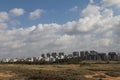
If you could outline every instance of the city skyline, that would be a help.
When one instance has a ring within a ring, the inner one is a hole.
[[[26,0],[27,1],[22,0],[18,1],[14,0],[10,1],[6,0],[1,0],[0,7],[0,58],[9,57],[19,57],[34,56],[38,56],[43,53],[52,52],[64,52],[67,54],[72,52],[73,51],[86,51],[95,50],[101,52],[120,52],[120,1],[118,0],[65,0],[50,0],[52,1],[46,0],[43,1],[41,0],[30,1]]]
[[[29,57],[19,58],[6,58],[0,59],[0,63],[27,63],[25,64],[34,63],[40,64],[49,63],[55,63],[53,62],[57,63],[62,62],[60,63],[68,62],[68,63],[72,61],[70,60],[74,60],[75,63],[77,59],[77,62],[87,60],[92,61],[90,60],[94,61],[92,60],[97,61],[119,61],[120,59],[120,53],[113,52],[105,53],[104,52],[102,53],[92,50],[93,51],[75,51],[69,54],[65,54],[64,52],[58,52],[60,53],[54,52],[50,53],[42,54],[39,56],[30,57],[29,55]]]

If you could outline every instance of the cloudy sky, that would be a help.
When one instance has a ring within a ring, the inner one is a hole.
[[[95,50],[101,52],[106,52],[113,51],[120,52],[120,0],[1,0],[0,5],[0,58],[15,57],[23,57],[34,56],[38,56],[42,53],[53,52],[60,52],[62,51],[66,53],[66,54],[70,53],[74,51],[91,50]]]

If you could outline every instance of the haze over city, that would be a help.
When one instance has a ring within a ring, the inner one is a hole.
[[[0,5],[0,58],[17,57],[21,57],[38,56],[44,53],[51,52],[63,52],[67,54],[72,52],[75,51],[95,50],[101,52],[109,52],[111,51],[120,52],[120,4],[120,0],[33,0],[19,0],[21,1],[13,0],[1,0]]]

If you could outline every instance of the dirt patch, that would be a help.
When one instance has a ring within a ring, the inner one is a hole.
[[[112,77],[110,78],[105,78],[102,80],[120,80],[120,77]]]
[[[93,75],[85,75],[86,78],[93,78]]]
[[[7,71],[5,72],[0,72],[0,78],[10,78],[16,75],[17,74],[11,71]]]
[[[107,75],[103,72],[95,72],[94,74],[88,75],[83,76],[86,78],[96,79],[109,80],[120,80],[120,77],[112,77],[108,75]]]

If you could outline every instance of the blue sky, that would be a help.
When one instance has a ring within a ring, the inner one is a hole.
[[[38,56],[43,53],[52,52],[60,52],[62,51],[66,53],[72,53],[72,51],[76,51],[95,50],[101,52],[106,52],[113,51],[120,52],[120,21],[120,0],[1,0],[0,3],[0,50],[0,54],[2,58],[7,57],[13,57]]]
[[[0,5],[0,11],[5,11],[10,12],[8,11],[14,8],[23,8],[25,10],[25,14],[21,16],[16,18],[17,17],[13,18],[16,19],[21,22],[21,25],[17,25],[16,27],[27,27],[40,23],[54,23],[63,24],[69,21],[78,20],[81,16],[80,12],[88,5],[89,1],[90,0],[51,0],[53,1],[49,0],[18,0],[20,1],[16,0],[1,0]],[[30,12],[34,11],[35,10],[37,9],[43,9],[45,12],[41,15],[39,19],[32,21],[34,20],[29,20],[28,16]],[[72,8],[76,6],[78,7],[78,11],[72,12],[68,10]]]

